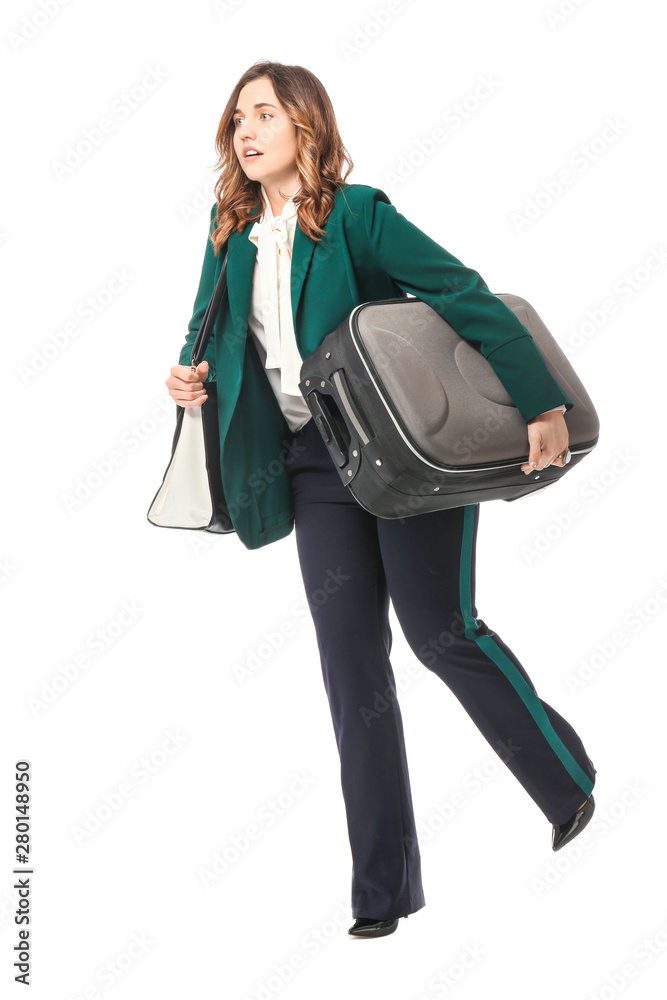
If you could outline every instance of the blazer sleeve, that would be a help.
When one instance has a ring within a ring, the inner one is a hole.
[[[218,203],[214,203],[210,212],[211,219],[200,279],[194,303],[192,316],[188,325],[188,334],[179,356],[179,364],[189,366],[191,362],[192,349],[206,309],[214,290],[217,274],[217,266],[218,258],[215,254],[212,242],[210,238],[217,225],[215,217]],[[215,351],[214,336],[211,336],[203,359],[209,363],[209,378],[213,378],[215,374]]]
[[[478,272],[466,266],[397,211],[383,190],[369,187],[363,208],[366,236],[377,263],[402,289],[426,302],[442,316],[458,334],[471,342],[487,359],[525,421],[562,404],[569,410],[575,405],[550,373],[542,356],[530,333],[514,313],[498,296],[491,292]]]

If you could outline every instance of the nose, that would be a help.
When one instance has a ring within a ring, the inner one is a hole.
[[[256,138],[255,134],[253,129],[248,125],[244,122],[241,127],[237,130],[237,134],[242,142],[248,139],[251,140],[255,140]]]

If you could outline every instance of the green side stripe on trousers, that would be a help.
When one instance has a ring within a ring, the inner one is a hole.
[[[464,617],[466,638],[473,639],[483,651],[502,671],[514,687],[545,737],[574,781],[581,787],[586,796],[590,795],[594,787],[593,783],[574,758],[555,731],[538,696],[518,670],[516,666],[498,646],[491,636],[473,634],[479,625],[472,613],[471,568],[475,504],[465,505],[463,535],[460,572],[460,593],[461,609]]]

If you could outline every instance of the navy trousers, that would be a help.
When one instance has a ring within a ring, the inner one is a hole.
[[[577,733],[566,720],[538,696],[529,675],[499,635],[478,618],[475,603],[475,553],[480,504],[390,519],[376,517],[360,506],[341,481],[313,419],[295,434],[295,455],[288,467],[295,508],[295,535],[300,566],[314,625],[341,766],[341,779],[352,858],[352,915],[383,920],[412,913],[425,905],[403,729],[390,657],[392,639],[388,618],[390,599],[406,640],[420,661],[446,683],[486,739],[552,824],[566,821],[592,792],[596,771]]]

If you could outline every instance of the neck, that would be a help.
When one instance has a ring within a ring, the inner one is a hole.
[[[287,183],[285,182],[267,185],[263,183],[261,185],[265,192],[265,196],[269,203],[274,216],[280,215],[287,201],[296,194],[300,186],[298,178],[296,178]],[[286,196],[280,193],[281,190],[287,192]]]

